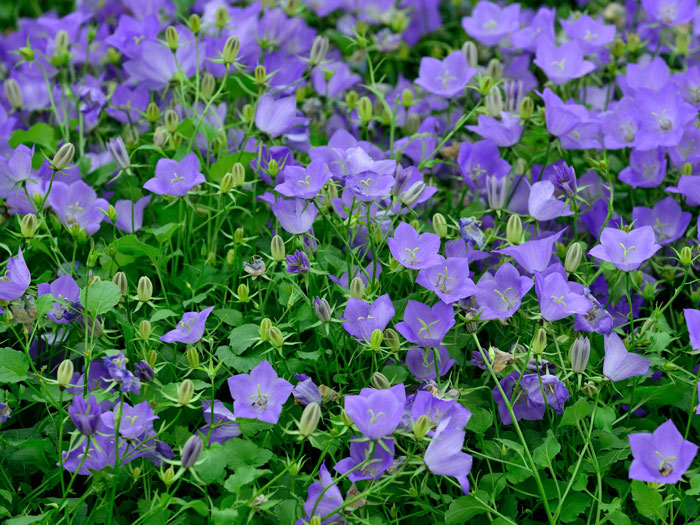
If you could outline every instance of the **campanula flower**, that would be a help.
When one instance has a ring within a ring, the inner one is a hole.
[[[649,226],[643,226],[627,232],[611,228],[604,228],[600,238],[600,243],[590,250],[589,254],[599,259],[613,263],[619,269],[623,271],[637,270],[643,263],[654,255],[662,247],[656,244],[654,230]]]
[[[0,157],[0,193],[9,190],[14,186],[22,182],[32,178],[32,159],[34,155],[34,147],[30,148],[20,143],[13,152],[10,158]]]
[[[311,228],[318,213],[318,210],[314,204],[299,198],[291,199],[278,199],[272,206],[273,213],[279,222],[281,227],[289,233],[296,234],[302,234],[308,232]]]
[[[200,170],[198,157],[193,153],[189,153],[179,162],[171,159],[163,158],[159,159],[156,165],[155,177],[148,180],[142,187],[158,195],[168,195],[176,197],[180,197],[186,195],[194,187],[207,181]]]
[[[684,101],[676,86],[670,83],[658,91],[647,89],[639,89],[636,93],[636,104],[640,126],[636,136],[635,147],[642,150],[646,150],[662,146],[675,146],[679,144],[683,136],[685,126],[696,118],[697,113],[693,106]]]
[[[475,288],[473,281],[469,277],[469,270],[468,259],[451,257],[434,266],[426,268],[420,270],[416,278],[416,283],[423,287],[436,293],[443,302],[449,304],[473,295]]]
[[[148,195],[135,202],[128,200],[117,200],[114,206],[117,216],[115,225],[119,230],[128,233],[133,233],[141,229],[143,222],[143,217],[146,206],[150,203],[152,196]]]
[[[629,435],[629,442],[633,457],[629,472],[629,478],[641,481],[670,484],[676,484],[691,465],[698,451],[698,446],[689,441],[685,440],[674,424],[672,420],[668,420],[651,433],[634,433]]]
[[[68,412],[75,426],[80,433],[86,436],[91,436],[96,432],[101,412],[100,407],[95,396],[91,395],[86,401],[81,395],[77,394],[73,398],[72,403],[68,408]]]
[[[30,284],[31,280],[31,276],[28,268],[25,262],[21,248],[18,248],[18,256],[9,258],[4,276],[0,278],[0,300],[10,301],[18,299],[23,296]]]
[[[343,506],[344,501],[338,485],[333,483],[332,478],[324,463],[320,466],[320,480],[313,483],[309,486],[307,499],[304,505],[305,514],[303,518],[296,521],[295,525],[307,525],[313,516],[318,516],[319,518],[328,514]],[[341,522],[343,519],[340,514],[331,514],[327,519],[320,522],[322,525]]]
[[[501,112],[501,120],[482,114],[478,116],[478,125],[467,126],[468,129],[478,134],[484,139],[489,140],[501,147],[507,147],[512,146],[518,143],[522,135],[524,128],[519,115],[512,115],[505,112]]]
[[[635,225],[639,227],[646,226],[651,226],[656,237],[656,242],[662,246],[669,244],[680,238],[685,232],[693,215],[688,212],[683,212],[680,206],[673,198],[669,196],[659,201],[651,208],[639,206],[633,208],[632,218]]]
[[[560,21],[562,27],[567,35],[573,40],[579,43],[584,54],[588,55],[596,53],[607,45],[613,42],[615,38],[616,28],[614,25],[605,25],[601,20],[597,20],[586,14]]]
[[[370,202],[379,200],[389,196],[396,180],[389,174],[380,174],[373,171],[365,171],[357,174],[348,175],[344,180],[346,188],[350,190],[354,198],[362,202]]]
[[[437,373],[441,377],[449,371],[456,361],[451,358],[445,346],[438,344],[437,351],[437,367],[435,361],[435,349],[418,347],[411,348],[406,352],[405,363],[417,381],[425,382],[438,379]]]
[[[455,51],[446,56],[442,61],[432,57],[422,57],[419,70],[419,76],[416,80],[415,83],[434,95],[449,98],[462,93],[467,84],[476,73],[475,69],[468,65],[465,55],[460,51]]]
[[[629,165],[624,168],[618,175],[619,179],[634,188],[647,188],[658,187],[664,180],[666,176],[667,165],[667,161],[665,153],[665,148],[659,147],[643,151],[633,149],[629,157]]]
[[[360,299],[350,298],[346,306],[342,320],[344,329],[352,336],[369,344],[372,332],[377,329],[383,331],[394,316],[395,310],[390,298],[388,294],[384,294],[370,304]]]
[[[110,204],[104,199],[98,197],[93,188],[83,181],[79,180],[69,185],[58,181],[54,181],[47,202],[56,213],[67,228],[75,224],[84,229],[90,235],[96,233],[105,217],[104,212]]]
[[[276,186],[275,189],[278,193],[287,197],[298,197],[304,199],[313,199],[328,181],[331,179],[332,175],[324,161],[319,159],[311,161],[306,168],[298,166],[286,166],[283,173],[284,182]]]
[[[549,180],[544,180],[534,183],[531,187],[528,202],[528,212],[531,217],[542,222],[565,216],[573,215],[573,212],[567,203],[562,200],[555,197],[556,186]]]
[[[3,402],[0,402],[0,424],[1,424],[7,421],[11,416],[11,410],[8,404]]]
[[[281,413],[283,405],[291,394],[293,387],[289,382],[279,377],[268,361],[263,361],[248,374],[240,374],[228,378],[228,385],[234,401],[233,408],[237,418],[257,419],[266,423],[276,424]]]
[[[635,376],[643,376],[649,373],[650,360],[646,358],[628,351],[623,342],[617,334],[613,332],[605,336],[604,346],[605,348],[605,356],[603,370],[603,374],[609,379],[614,382],[620,381]]]
[[[460,144],[457,161],[463,180],[473,189],[481,189],[485,187],[487,176],[496,176],[500,178],[506,176],[510,171],[510,164],[501,157],[497,146],[492,140],[485,140],[474,143],[465,142]]]
[[[323,400],[320,390],[309,376],[302,374],[295,374],[298,381],[297,385],[293,388],[292,392],[297,402],[305,406],[311,403],[321,404]]]
[[[511,317],[520,306],[522,297],[531,289],[534,283],[531,278],[520,275],[517,269],[511,263],[506,263],[498,268],[494,275],[488,272],[484,273],[476,286],[475,298],[480,309],[480,316],[484,319],[503,319]]]
[[[364,466],[355,470],[348,475],[348,479],[353,482],[365,480],[376,480],[394,463],[394,441],[390,438],[385,438],[378,440],[375,444],[373,455],[369,457],[371,442],[363,439],[359,436],[354,436],[350,441],[350,456],[341,460],[334,466],[334,470],[340,474],[344,474],[350,471],[359,465],[366,462]]]
[[[546,275],[539,273],[535,273],[535,288],[539,301],[542,317],[546,320],[551,322],[556,321],[575,314],[585,314],[593,306],[591,302],[582,295],[573,291],[570,283],[559,273],[555,271]]]
[[[294,97],[286,97],[276,100],[269,94],[263,94],[258,101],[255,117],[255,124],[258,129],[272,138],[275,138],[288,132],[295,126],[301,123],[302,119],[296,116],[296,101]]]
[[[700,206],[700,175],[691,175],[689,176],[681,176],[678,182],[677,186],[670,186],[666,188],[667,192],[680,194],[684,196],[688,204],[692,206]]]
[[[387,238],[387,243],[393,257],[404,267],[412,269],[420,269],[432,267],[440,262],[442,257],[437,254],[440,248],[440,239],[438,235],[431,233],[427,233],[419,234],[409,223],[403,222],[395,229],[393,237]]]
[[[422,347],[428,348],[437,347],[442,341],[446,334],[455,324],[454,311],[452,306],[439,301],[432,307],[416,301],[409,300],[403,315],[403,321],[396,325],[396,330],[409,341]]]
[[[462,18],[462,26],[467,34],[482,44],[488,46],[492,46],[497,44],[512,33],[519,29],[520,5],[515,4],[504,7],[490,1],[482,0],[476,4],[470,16]]]
[[[429,391],[419,390],[415,395],[414,399],[411,406],[411,419],[414,424],[421,415],[425,415],[431,420],[431,429],[427,435],[433,435],[433,430],[441,424],[444,420],[449,419],[449,426],[458,430],[463,430],[471,416],[471,412],[465,408],[457,401],[450,399],[441,399]]]
[[[208,437],[210,443],[224,443],[233,438],[237,437],[241,434],[240,425],[236,420],[233,413],[225,407],[223,403],[218,400],[214,400],[213,404],[209,401],[202,401],[202,410],[206,425],[198,430],[202,437]]]
[[[689,335],[691,347],[695,350],[700,350],[700,310],[692,309],[684,309],[684,315]]]
[[[71,303],[79,300],[80,293],[80,289],[78,285],[70,274],[66,274],[59,277],[51,283],[40,283],[38,286],[38,297],[50,293],[54,298],[63,300],[65,302]],[[54,303],[51,311],[47,312],[47,317],[57,324],[65,324],[69,322],[64,316],[65,312],[70,308],[58,301]]]
[[[307,255],[301,250],[296,250],[294,254],[286,255],[286,261],[287,265],[286,272],[288,273],[295,274],[308,273],[310,268],[310,262]]]
[[[534,63],[539,66],[553,83],[559,85],[564,84],[573,79],[581,77],[589,73],[595,69],[595,65],[591,62],[584,60],[583,55],[583,51],[579,42],[574,40],[570,41],[558,46],[552,41],[542,40],[537,47],[536,57]]]
[[[471,469],[473,460],[472,456],[462,451],[466,432],[450,426],[450,419],[446,418],[441,422],[425,452],[424,459],[425,464],[429,471],[435,474],[454,477],[460,485],[464,494],[469,494],[470,483],[467,476]]]
[[[362,389],[359,395],[353,395],[345,396],[344,401],[345,410],[353,422],[364,436],[374,441],[391,435],[400,423],[403,414],[406,397],[403,383],[389,389],[379,390],[368,388]]]
[[[642,7],[647,14],[655,21],[666,26],[674,26],[689,23],[693,20],[693,18],[697,4],[694,0],[641,0]]]
[[[189,312],[185,313],[179,322],[177,327],[160,337],[160,340],[167,343],[179,342],[187,344],[193,344],[199,341],[203,336],[207,319],[214,307],[209,307],[199,312]]]
[[[552,259],[555,245],[566,229],[563,229],[556,233],[540,239],[527,241],[515,246],[509,246],[498,250],[494,250],[495,253],[500,253],[514,258],[517,263],[521,266],[529,273],[541,272],[548,268]]]

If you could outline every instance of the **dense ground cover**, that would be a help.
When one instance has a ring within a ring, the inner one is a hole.
[[[3,86],[0,95],[0,334],[0,519],[10,524],[308,523],[694,523],[700,513],[700,320],[699,245],[700,167],[700,8],[691,0],[524,4],[427,0],[195,1],[82,0],[66,14],[42,13],[39,1],[0,9],[2,19],[29,12],[0,38]]]

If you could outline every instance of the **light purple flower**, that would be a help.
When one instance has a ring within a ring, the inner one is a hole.
[[[432,428],[427,434],[432,436],[434,434],[433,429],[439,426],[444,420],[449,419],[449,427],[459,430],[463,430],[471,417],[471,412],[465,408],[457,401],[450,399],[443,399],[426,390],[418,390],[411,405],[411,419],[414,425],[420,416],[425,415],[430,419]]]
[[[341,460],[334,466],[334,470],[341,474],[345,474],[362,463],[368,461],[366,465],[359,469],[355,470],[348,475],[348,479],[353,482],[365,480],[377,480],[394,463],[394,441],[390,438],[384,438],[376,441],[373,456],[369,459],[370,445],[370,441],[364,440],[359,436],[355,436],[350,442],[350,456]]]
[[[451,427],[449,418],[442,421],[438,427],[433,438],[427,448],[424,457],[425,464],[429,471],[435,474],[454,477],[459,483],[464,494],[468,494],[470,486],[467,476],[472,467],[472,456],[462,451],[465,435],[465,431]]]
[[[307,499],[304,505],[305,517],[296,521],[295,525],[304,525],[309,523],[310,519],[314,516],[322,517],[334,511],[343,505],[343,498],[337,484],[334,484],[330,474],[327,469],[324,462],[320,468],[320,481],[315,482],[310,485],[308,491]],[[321,522],[322,525],[341,522],[343,519],[340,514],[335,513]]]
[[[32,159],[34,155],[34,147],[29,148],[21,143],[13,152],[10,158],[0,157],[0,192],[9,190],[15,185],[21,182],[32,178]]]
[[[620,381],[635,376],[643,376],[649,373],[650,360],[646,358],[628,351],[623,342],[617,334],[613,332],[605,336],[604,346],[605,350],[603,373],[607,378],[614,382]]]
[[[240,374],[228,378],[228,385],[234,401],[233,407],[236,417],[241,418],[257,419],[266,423],[276,424],[281,413],[283,405],[291,394],[293,387],[288,381],[278,377],[276,373],[268,361],[263,361],[248,374]]]
[[[536,57],[534,63],[540,67],[551,81],[558,85],[564,84],[573,79],[581,77],[589,73],[595,69],[595,65],[591,62],[584,60],[581,45],[576,41],[570,41],[565,43],[560,46],[556,46],[554,42],[546,40],[542,40],[537,47]]]
[[[207,425],[199,429],[199,433],[204,437],[208,435],[209,443],[219,443],[223,444],[233,438],[237,437],[241,434],[240,425],[235,419],[234,414],[226,408],[222,402],[218,400],[213,401],[213,410],[211,401],[202,401],[202,406],[203,416]]]
[[[447,373],[456,361],[451,359],[446,347],[442,345],[438,345],[437,350],[437,367],[435,361],[435,348],[411,348],[406,352],[405,363],[417,381],[425,382],[438,379],[437,372],[441,377]]]
[[[520,140],[525,126],[521,122],[520,116],[516,115],[512,115],[506,112],[501,112],[501,120],[483,114],[478,116],[478,125],[467,126],[467,128],[483,137],[484,139],[493,141],[497,146],[504,147],[512,146]]]
[[[343,326],[348,333],[354,337],[368,344],[370,341],[372,332],[377,329],[384,330],[395,314],[395,310],[388,294],[384,294],[375,300],[371,305],[363,300],[352,298],[349,299],[342,318]]]
[[[686,198],[688,204],[692,206],[700,206],[700,175],[691,175],[689,176],[681,176],[678,182],[677,186],[670,186],[666,188],[666,192],[681,194]]]
[[[674,84],[670,83],[660,90],[640,89],[636,91],[636,106],[638,113],[639,128],[636,135],[635,148],[642,150],[652,149],[660,146],[675,146],[679,144],[684,134],[684,127],[696,118],[697,113],[694,107],[685,101]]]
[[[684,309],[684,315],[689,335],[691,347],[695,350],[700,350],[700,310],[694,309]]]
[[[293,199],[278,199],[272,206],[273,213],[284,230],[292,234],[303,234],[309,232],[318,213],[318,210],[314,204],[299,198]]]
[[[605,25],[602,21],[594,19],[586,14],[560,21],[563,29],[568,36],[579,43],[582,49],[584,54],[589,55],[597,52],[614,41],[616,30],[615,25]]]
[[[186,195],[192,188],[206,181],[205,177],[199,170],[199,162],[197,156],[193,153],[189,153],[179,162],[171,159],[163,158],[159,159],[156,165],[156,170],[155,177],[150,179],[144,184],[143,188],[160,195],[168,195],[178,197]]]
[[[278,193],[287,197],[298,197],[304,199],[313,199],[323,187],[331,178],[332,176],[325,162],[319,159],[310,162],[306,168],[298,166],[286,166],[284,170],[284,182],[276,186],[275,189]]]
[[[409,341],[422,347],[428,348],[437,347],[442,341],[446,334],[455,324],[454,310],[452,306],[439,301],[432,307],[416,301],[409,300],[403,315],[403,321],[396,325],[396,330]]]
[[[344,178],[345,185],[352,193],[353,197],[359,201],[364,202],[370,202],[380,200],[389,196],[395,183],[394,177],[389,174],[381,174],[371,171],[367,171],[356,174],[350,175]]]
[[[70,274],[66,274],[59,277],[51,283],[40,283],[38,286],[38,297],[50,293],[54,298],[62,300],[69,303],[73,303],[79,301],[80,291],[79,286]],[[47,317],[57,324],[66,324],[70,321],[64,318],[64,314],[70,308],[58,301],[53,303],[53,307],[51,311],[47,312]]]
[[[685,440],[671,419],[662,424],[652,433],[635,433],[628,436],[633,459],[629,472],[629,478],[641,481],[670,484],[676,484],[691,465],[698,451],[698,446],[689,441]]]
[[[362,389],[359,395],[353,395],[345,396],[344,401],[345,411],[364,436],[374,441],[391,435],[397,427],[401,420],[403,414],[405,402],[405,391],[403,383],[389,389],[379,390],[368,388]]]
[[[469,270],[468,259],[451,257],[444,260],[437,265],[426,268],[420,270],[416,278],[416,283],[431,291],[435,292],[444,303],[450,304],[462,299],[469,297],[474,294],[475,286],[473,282],[469,277]]]
[[[207,319],[214,307],[210,307],[198,312],[188,312],[184,314],[177,327],[160,337],[160,340],[167,343],[179,342],[187,344],[193,344],[199,341],[203,336]]]
[[[666,176],[667,161],[665,154],[665,148],[660,147],[644,151],[633,149],[629,157],[629,165],[619,172],[619,179],[634,188],[650,188],[659,186],[664,180]]]
[[[472,189],[481,189],[485,187],[486,176],[495,176],[499,178],[503,177],[510,172],[510,164],[501,157],[498,148],[495,143],[490,140],[484,140],[474,143],[461,143],[458,154],[457,161],[463,179]]]
[[[667,26],[675,26],[692,22],[697,4],[696,0],[641,0],[642,7],[647,14],[655,21]]]
[[[296,117],[296,101],[293,96],[282,98],[276,101],[270,94],[264,94],[259,98],[255,118],[255,123],[258,129],[273,138],[279,137],[287,132],[296,125],[300,123],[300,119]]]
[[[546,320],[552,322],[576,314],[585,314],[593,305],[590,301],[580,294],[573,291],[570,285],[562,275],[556,271],[546,275],[539,273],[535,273],[535,287],[539,302],[542,316]]]
[[[527,241],[520,244],[493,251],[513,257],[518,264],[529,273],[541,272],[548,268],[553,255],[555,245],[566,229],[563,229],[552,235],[540,239]]]
[[[454,51],[442,60],[442,61],[432,57],[422,57],[419,70],[419,76],[416,80],[415,83],[422,87],[427,91],[435,95],[447,98],[450,98],[462,92],[469,81],[476,74],[476,70],[470,67],[467,62],[465,55],[460,51]]]
[[[96,193],[85,181],[79,180],[68,185],[55,180],[47,201],[66,227],[71,228],[72,224],[76,224],[85,230],[88,235],[92,235],[98,231],[105,216],[103,212],[108,208],[109,204],[105,199],[98,198]]]
[[[403,222],[395,229],[393,237],[387,239],[388,246],[392,255],[402,266],[412,269],[418,269],[429,268],[441,262],[442,258],[438,254],[440,247],[440,239],[438,235],[431,233],[427,233],[419,234],[409,223]]]
[[[483,0],[476,4],[471,16],[462,18],[462,26],[467,34],[485,46],[492,46],[496,45],[507,36],[519,29],[520,6],[518,3],[504,7],[489,1]]]
[[[559,199],[554,196],[555,188],[554,184],[548,180],[544,180],[535,183],[531,186],[530,193],[528,200],[528,212],[530,216],[539,221],[548,221],[560,217],[573,215],[573,212],[565,201]]]
[[[511,317],[520,306],[522,297],[531,289],[534,283],[530,277],[521,276],[516,268],[510,263],[505,263],[492,275],[486,271],[477,284],[475,296],[480,310],[480,316],[484,319],[503,319]]]
[[[71,405],[68,408],[68,412],[77,430],[82,434],[86,436],[91,436],[96,432],[101,412],[100,407],[95,396],[91,395],[86,401],[81,395],[77,394],[73,398]]]
[[[590,250],[589,254],[599,259],[613,263],[619,269],[623,271],[637,270],[643,263],[654,255],[662,247],[656,244],[654,230],[649,226],[644,226],[632,230],[628,233],[622,230],[610,228],[604,228],[600,238],[600,243]]]
[[[634,224],[638,227],[645,226],[651,226],[654,231],[656,238],[656,242],[662,246],[669,244],[680,238],[685,232],[693,215],[688,212],[683,212],[680,206],[673,198],[669,196],[656,203],[653,208],[641,207],[634,207],[632,216]]]
[[[17,256],[9,258],[4,276],[0,278],[0,300],[10,301],[18,299],[24,295],[31,282],[31,275],[25,261],[20,246]]]
[[[143,224],[143,216],[145,208],[151,200],[153,196],[149,195],[140,199],[134,203],[130,200],[118,200],[114,206],[117,216],[115,224],[118,229],[124,232],[131,233],[140,230]]]

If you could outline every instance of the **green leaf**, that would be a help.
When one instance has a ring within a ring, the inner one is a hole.
[[[195,469],[197,474],[205,483],[211,483],[217,481],[222,481],[225,472],[227,453],[228,451],[222,444],[216,443],[209,448],[204,448]]]
[[[179,225],[175,223],[168,223],[164,225],[157,228],[152,228],[151,232],[155,237],[157,241],[161,244],[168,241],[177,230]]]
[[[243,316],[241,312],[237,310],[233,309],[216,309],[212,312],[213,316],[220,320],[223,323],[230,326],[237,326],[243,320]]]
[[[690,486],[691,488],[685,491],[685,494],[693,496],[700,495],[700,472],[691,477],[689,481],[690,481]]]
[[[49,292],[38,297],[35,302],[35,306],[37,310],[37,317],[40,318],[53,309],[53,304],[57,301]]]
[[[398,384],[404,382],[408,376],[408,371],[405,366],[396,364],[385,366],[382,372],[384,374],[391,384]]]
[[[493,425],[493,417],[490,411],[487,410],[480,407],[470,407],[472,414],[467,424],[467,429],[477,434],[482,434]]]
[[[13,132],[9,142],[10,146],[14,149],[21,143],[30,147],[35,144],[40,146],[45,149],[49,153],[53,153],[56,149],[57,143],[54,132],[54,128],[44,123],[37,123],[27,130],[18,129]]]
[[[543,467],[549,466],[556,455],[561,451],[561,447],[556,438],[551,430],[548,430],[544,443],[533,450],[533,459],[536,464]]]
[[[237,469],[226,481],[224,485],[225,490],[232,492],[236,492],[243,487],[251,483],[257,478],[270,472],[270,470],[264,469],[260,469],[246,465],[245,465]]]
[[[615,412],[611,407],[599,405],[595,413],[594,418],[594,426],[598,429],[605,430],[611,433],[612,429],[612,425],[616,418]]]
[[[10,349],[11,348],[0,349],[0,383],[16,383],[23,380],[27,377],[27,373],[29,369],[29,365],[26,356],[23,352]]]
[[[560,427],[569,425],[574,426],[588,416],[591,412],[591,408],[587,400],[581,397],[575,404],[567,407],[564,412],[559,424]]]
[[[272,452],[259,446],[252,441],[243,439],[229,440],[226,445],[226,462],[231,469],[235,470],[245,466],[252,467],[258,467],[267,463],[273,456]]]
[[[38,516],[23,516],[10,519],[5,522],[6,525],[27,525],[38,522],[42,520],[47,515],[43,514]]]
[[[253,324],[245,324],[233,329],[229,337],[230,348],[233,353],[237,355],[241,354],[258,340],[260,336],[260,329],[259,325]]]
[[[110,311],[118,304],[121,297],[120,291],[117,285],[110,281],[99,281],[94,283],[87,288],[81,290],[80,297],[80,302],[92,318]]]
[[[566,523],[574,522],[580,514],[584,512],[592,502],[591,498],[587,495],[582,493],[570,493],[567,497],[562,507],[560,518],[561,522]]]
[[[114,250],[114,255],[117,262],[120,266],[124,266],[140,258],[146,257],[151,261],[157,261],[161,256],[161,251],[157,248],[141,241],[133,234],[119,238],[111,244],[110,248]]]
[[[486,513],[490,508],[477,499],[475,495],[466,495],[458,498],[451,503],[445,514],[445,523],[448,525],[465,523],[476,515]],[[478,499],[487,499],[487,495],[482,491],[477,491],[476,495],[481,497]]]
[[[179,315],[172,310],[166,309],[162,309],[156,311],[152,316],[150,320],[151,323],[155,323],[162,320],[171,317]]]
[[[634,480],[631,484],[632,497],[639,513],[644,516],[651,519],[663,517],[662,506],[663,500],[661,495],[654,489],[642,482]]]

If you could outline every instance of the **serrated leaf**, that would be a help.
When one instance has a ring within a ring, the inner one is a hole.
[[[209,448],[204,448],[195,469],[197,474],[205,483],[210,483],[223,480],[227,461],[227,450],[220,443],[215,443]]]
[[[18,351],[8,348],[4,348],[0,350],[0,383],[16,383],[26,379],[29,368],[29,364],[24,352]]]
[[[567,426],[569,425],[574,426],[588,416],[591,412],[591,408],[587,400],[581,397],[575,404],[569,406],[565,409],[559,424],[559,426]]]
[[[225,490],[232,492],[236,492],[245,486],[251,483],[256,479],[263,475],[271,472],[267,469],[260,469],[246,465],[243,465],[234,472],[226,481],[224,485]]]
[[[544,443],[533,450],[533,459],[536,464],[542,467],[546,467],[550,465],[555,456],[561,451],[561,447],[559,443],[551,430],[548,430]]]
[[[475,495],[468,495],[459,497],[451,503],[445,514],[445,524],[450,525],[463,524],[475,516],[481,514],[486,513],[490,508],[478,499],[485,500],[488,499],[488,495],[482,491],[477,491],[476,495],[479,496],[479,499]]]
[[[110,311],[118,304],[121,297],[119,287],[111,281],[99,281],[94,283],[87,288],[82,289],[80,295],[80,302],[92,318]]]
[[[226,454],[226,461],[229,467],[234,470],[245,466],[254,467],[260,467],[267,463],[273,456],[272,452],[259,446],[252,441],[243,439],[230,440],[225,446]]]
[[[657,491],[646,484],[636,480],[632,480],[631,487],[632,497],[638,512],[642,515],[650,519],[663,517],[662,508],[663,498]]]

